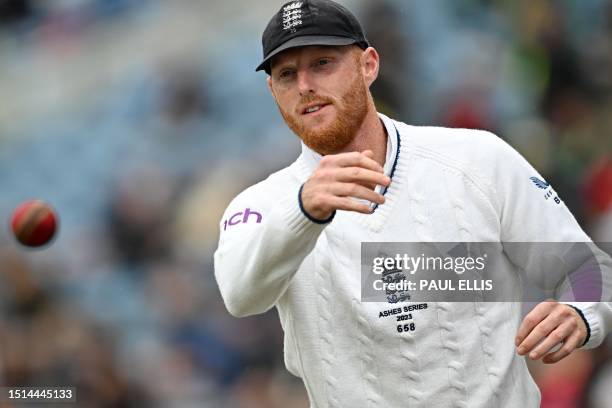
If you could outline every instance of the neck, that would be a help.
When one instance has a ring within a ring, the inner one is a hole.
[[[379,117],[371,97],[368,102],[368,111],[364,120],[361,126],[358,130],[355,137],[351,143],[338,153],[369,150],[373,151],[374,158],[383,168],[386,160],[387,144],[387,133],[385,127]]]

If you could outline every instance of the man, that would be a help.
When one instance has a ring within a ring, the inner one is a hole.
[[[387,316],[395,305],[360,302],[360,242],[377,241],[427,242],[590,241],[560,200],[547,200],[529,178],[540,176],[520,155],[490,132],[409,126],[377,113],[369,88],[379,73],[379,55],[370,46],[356,18],[342,6],[327,0],[303,0],[284,4],[263,32],[264,61],[256,68],[268,74],[267,84],[287,125],[302,140],[302,153],[293,164],[240,193],[230,204],[221,221],[221,237],[215,256],[215,275],[228,311],[238,317],[262,313],[276,305],[285,334],[285,362],[289,371],[302,378],[313,407],[539,407],[539,393],[520,354],[552,363],[565,357],[578,347],[594,347],[601,343],[612,322],[612,311],[608,303],[564,304],[552,301],[538,304],[520,324],[520,303],[400,303],[410,311],[411,324],[401,334]]]

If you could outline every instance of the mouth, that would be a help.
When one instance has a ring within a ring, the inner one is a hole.
[[[314,104],[310,104],[305,107],[301,110],[301,114],[304,115],[311,115],[321,111],[322,110],[329,105],[331,104],[329,103],[318,103]]]

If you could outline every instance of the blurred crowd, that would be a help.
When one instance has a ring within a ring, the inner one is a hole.
[[[299,152],[299,142],[284,125],[266,88],[264,75],[253,72],[261,54],[259,38],[266,23],[282,2],[267,0],[248,5],[240,0],[175,2],[156,0],[0,0],[0,216],[7,221],[13,208],[24,199],[39,198],[52,203],[61,218],[60,234],[51,246],[34,252],[17,246],[6,227],[0,231],[0,385],[76,385],[79,407],[308,407],[302,383],[285,371],[282,355],[282,333],[275,310],[252,318],[234,319],[226,312],[214,281],[212,256],[217,244],[220,216],[235,193],[294,160]],[[359,15],[371,42],[381,52],[381,74],[372,88],[379,110],[410,124],[490,129],[518,149],[551,183],[594,241],[612,242],[612,0],[556,1],[431,0],[426,2],[396,0],[362,1],[340,1]],[[593,351],[581,351],[553,367],[533,363],[531,369],[543,393],[543,407],[608,407],[612,396],[612,341]]]

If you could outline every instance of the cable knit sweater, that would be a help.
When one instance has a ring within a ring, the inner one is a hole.
[[[296,162],[242,192],[232,201],[222,219],[219,246],[215,254],[215,275],[228,311],[238,317],[265,312],[276,305],[285,335],[284,350],[287,370],[303,379],[312,407],[539,407],[540,394],[526,368],[525,359],[516,353],[514,340],[521,318],[520,302],[476,303],[361,303],[360,243],[372,241],[437,242],[577,242],[590,241],[561,200],[545,199],[543,190],[535,187],[529,177],[541,177],[517,152],[493,134],[484,131],[410,126],[379,115],[389,136],[385,171],[393,179],[385,194],[386,202],[369,215],[339,210],[331,222],[322,225],[309,220],[300,209],[297,192],[318,164],[321,156],[304,146]],[[612,325],[611,303],[574,303],[583,312],[591,332],[586,348],[598,346]],[[410,307],[414,331],[397,332],[393,309]],[[525,259],[511,259],[518,265]]]

